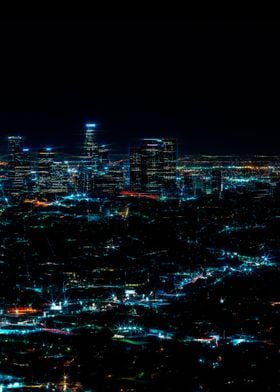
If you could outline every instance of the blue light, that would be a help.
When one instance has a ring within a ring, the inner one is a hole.
[[[86,126],[86,128],[95,128],[96,126],[96,124],[94,123],[87,123]]]
[[[50,147],[46,147],[46,151],[52,151],[52,148]]]
[[[23,152],[29,152],[29,148],[23,148]]]
[[[234,346],[236,346],[242,343],[246,342],[246,340],[242,338],[237,338],[239,339],[232,339],[231,341]]]

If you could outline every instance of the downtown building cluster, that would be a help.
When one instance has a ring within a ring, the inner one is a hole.
[[[109,151],[106,146],[97,143],[95,135],[95,124],[86,124],[83,148],[79,151],[79,155],[69,159],[65,159],[62,155],[58,156],[57,152],[51,147],[46,147],[35,151],[24,147],[24,138],[21,136],[8,136],[8,156],[7,161],[2,163],[2,189],[6,196],[16,196],[24,194],[34,194],[42,196],[61,195],[70,193],[93,194],[102,194],[113,193],[118,189],[122,189],[123,183],[124,169],[120,162],[117,164],[109,162]]]
[[[159,195],[176,195],[177,163],[177,146],[176,139],[144,139],[139,146],[130,148],[129,155],[116,158],[110,156],[110,150],[103,144],[99,144],[96,138],[96,124],[89,123],[85,126],[83,147],[77,156],[69,159],[59,159],[55,150],[51,147],[47,147],[34,151],[24,147],[24,138],[20,136],[8,136],[8,159],[1,164],[2,192],[7,196],[16,196],[24,194],[34,194],[42,196],[66,194],[71,193],[75,194],[112,195],[123,191],[128,192],[143,193]]]
[[[253,156],[208,156],[198,155],[178,156],[178,147],[176,138],[144,138],[138,141],[135,145],[131,145],[127,154],[117,155],[112,153],[107,145],[99,143],[97,137],[96,124],[90,123],[85,125],[82,146],[74,156],[65,155],[50,147],[45,147],[37,150],[26,148],[23,136],[10,135],[7,140],[7,158],[0,162],[0,187],[2,200],[23,196],[32,196],[52,198],[61,195],[88,195],[96,197],[122,195],[141,197],[170,198],[177,198],[181,200],[188,200],[208,196],[221,197],[226,191],[241,192],[255,192],[262,196],[269,195],[279,191],[279,166],[278,157]]]
[[[55,149],[48,147],[38,150],[26,149],[22,136],[9,136],[8,141],[8,155],[0,167],[2,185],[0,259],[0,341],[2,355],[0,359],[0,390],[83,391],[149,391],[180,390],[183,384],[187,390],[243,390],[269,379],[273,390],[279,390],[279,380],[269,376],[278,368],[279,274],[280,160],[278,156],[193,156],[177,157],[177,141],[170,138],[142,139],[123,157],[115,157],[106,146],[98,143],[94,124],[87,124],[80,154],[60,158]],[[263,377],[263,357],[266,362],[267,377]]]

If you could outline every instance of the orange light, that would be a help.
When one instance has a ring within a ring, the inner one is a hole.
[[[158,195],[148,194],[139,192],[127,191],[122,191],[118,194],[123,195],[125,195],[133,197],[144,198],[155,200],[159,200],[160,198],[160,196]]]
[[[12,314],[22,315],[27,314],[32,314],[37,313],[40,311],[37,309],[35,309],[31,307],[25,306],[21,306],[23,307],[12,307],[7,309],[7,313]]]
[[[28,203],[32,204],[36,207],[48,207],[49,205],[50,204],[45,201],[41,201],[37,199],[26,199],[25,198],[24,203]]]

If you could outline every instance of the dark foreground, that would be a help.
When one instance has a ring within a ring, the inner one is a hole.
[[[279,373],[280,269],[280,198],[276,195],[267,198],[248,193],[242,195],[226,193],[222,199],[207,198],[187,202],[142,200],[126,197],[109,200],[67,200],[44,206],[21,203],[15,206],[3,206],[0,225],[0,277],[0,390],[28,390],[137,391],[276,391],[280,389]]]

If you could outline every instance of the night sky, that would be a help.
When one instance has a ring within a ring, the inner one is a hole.
[[[0,71],[0,128],[3,146],[7,134],[22,134],[27,136],[26,144],[35,147],[45,144],[57,146],[61,150],[78,145],[82,139],[81,131],[84,121],[95,121],[104,132],[100,136],[101,140],[110,144],[114,151],[126,152],[128,146],[136,137],[173,136],[179,139],[181,153],[279,153],[280,103],[280,64],[279,57],[280,21],[226,20],[108,20],[0,20]]]

